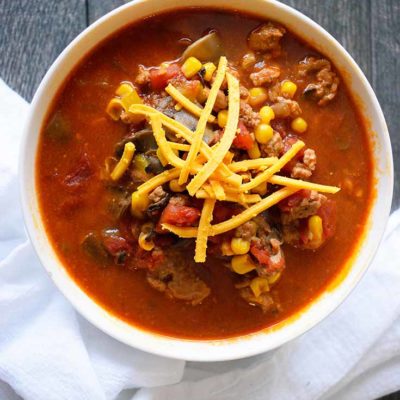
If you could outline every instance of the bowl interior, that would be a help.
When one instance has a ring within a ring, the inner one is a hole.
[[[24,214],[28,232],[42,263],[55,283],[79,312],[100,329],[122,342],[146,351],[175,358],[200,361],[227,360],[245,357],[273,349],[305,332],[333,311],[345,298],[367,269],[382,237],[390,209],[393,183],[393,169],[390,142],[384,118],[374,93],[360,69],[343,48],[321,27],[300,13],[280,3],[270,0],[243,0],[219,1],[217,6],[249,12],[278,21],[302,38],[313,44],[315,48],[332,60],[338,69],[346,72],[343,76],[352,92],[363,101],[359,105],[365,118],[369,121],[376,167],[375,175],[377,196],[372,208],[366,232],[358,253],[351,261],[351,265],[341,282],[319,297],[313,304],[293,318],[270,329],[233,339],[205,341],[186,340],[167,337],[141,330],[122,321],[110,314],[88,297],[69,276],[61,264],[47,239],[43,223],[41,219],[35,185],[35,163],[38,140],[42,124],[54,96],[74,66],[102,40],[123,26],[153,13],[176,9],[176,0],[139,0],[118,8],[92,25],[74,40],[58,58],[49,70],[38,89],[34,98],[24,137],[20,166],[21,189]],[[215,7],[215,0],[186,0],[185,7]]]

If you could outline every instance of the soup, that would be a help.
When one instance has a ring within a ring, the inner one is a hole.
[[[43,219],[53,246],[69,274],[88,295],[113,314],[137,327],[170,336],[199,339],[227,338],[254,332],[281,322],[311,303],[338,275],[355,250],[362,235],[373,195],[372,158],[366,127],[339,72],[331,62],[283,26],[248,15],[220,10],[185,9],[155,16],[126,27],[102,43],[82,60],[69,77],[55,99],[42,130],[37,160],[37,187]]]

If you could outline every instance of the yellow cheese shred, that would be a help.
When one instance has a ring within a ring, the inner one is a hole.
[[[168,141],[168,144],[172,149],[182,151],[188,152],[190,149],[190,145],[181,143],[174,142]]]
[[[182,168],[184,164],[184,160],[178,157],[173,151],[165,137],[165,132],[162,128],[162,125],[160,115],[155,114],[150,117],[151,125],[153,130],[153,134],[157,144],[163,156],[167,161],[167,162],[176,167]]]
[[[176,101],[184,108],[195,116],[200,117],[203,111],[203,109],[195,104],[187,98],[177,89],[171,84],[169,84],[165,89],[166,92]],[[209,115],[207,121],[211,123],[212,123],[216,120],[215,116],[211,115]]]
[[[203,189],[207,195],[205,198],[216,198],[216,196],[210,184],[209,185],[208,183],[203,185]]]
[[[246,171],[253,169],[257,169],[274,165],[278,160],[278,158],[276,157],[268,157],[266,158],[262,158],[245,160],[236,162],[233,162],[228,165],[230,170],[233,172]]]
[[[218,92],[225,77],[227,62],[226,57],[221,57],[219,63],[215,80],[211,88],[204,108],[201,113],[200,117],[198,121],[191,146],[183,167],[181,171],[178,182],[181,186],[187,182],[191,165],[197,156],[203,141],[203,136],[209,116],[210,116],[216,100]],[[202,185],[200,184],[197,189]],[[193,195],[196,190],[191,194]]]
[[[276,204],[287,197],[298,191],[300,189],[285,187],[273,193],[250,207],[239,214],[234,216],[230,219],[215,225],[211,226],[208,236],[213,236],[221,234],[234,229],[255,217],[259,214]],[[182,238],[196,238],[198,233],[198,228],[194,227],[179,227],[169,224],[162,224],[162,227]]]
[[[274,184],[293,188],[313,190],[317,191],[321,193],[327,193],[334,194],[341,190],[339,187],[324,185],[318,184],[311,182],[295,179],[290,178],[276,175],[275,175],[268,179],[268,182]]]
[[[224,133],[217,148],[211,152],[212,154],[209,160],[204,167],[191,181],[187,186],[187,189],[190,195],[194,196],[197,191],[217,168],[222,162],[226,154],[230,148],[235,137],[238,124],[240,107],[240,100],[239,81],[229,73],[227,73],[228,91],[229,91],[228,100],[228,115]]]
[[[194,132],[193,132],[185,126],[169,117],[163,114],[157,110],[150,107],[151,106],[135,104],[129,108],[129,112],[133,114],[140,114],[150,118],[154,114],[159,115],[164,126],[175,133],[178,137],[182,137],[186,141],[191,144],[193,142]],[[243,181],[240,175],[233,173],[226,164],[221,164],[218,169],[217,173],[233,186],[239,187]],[[202,140],[200,148],[200,152],[205,156],[207,160],[211,157],[212,149]]]
[[[176,155],[172,149],[172,147],[181,147],[179,146],[169,146],[173,143],[167,141],[165,136],[165,132],[162,128],[161,119],[158,114],[153,114],[150,118],[151,124],[153,131],[154,137],[159,148],[163,156],[168,163],[175,167],[182,168],[184,164],[184,160],[183,160]],[[215,180],[210,181],[212,189],[215,191],[218,200],[224,200],[225,193],[223,188],[219,181]],[[200,171],[202,167],[201,165],[194,162],[191,167],[191,171],[196,173]]]
[[[216,199],[205,199],[199,223],[198,232],[196,241],[195,254],[194,260],[199,263],[201,262],[205,262],[206,258],[207,242],[210,230],[210,224],[212,220],[213,216],[213,212],[216,201]]]
[[[110,175],[112,180],[116,181],[116,180],[120,179],[125,172],[128,168],[133,158],[133,157],[135,150],[135,145],[131,142],[129,142],[125,144],[123,152],[121,158],[113,170]]]
[[[152,178],[138,187],[137,191],[141,194],[149,193],[150,192],[159,186],[173,179],[175,179],[179,176],[180,170],[179,168],[174,168],[167,170]]]
[[[281,170],[283,166],[285,166],[297,153],[301,149],[305,146],[305,143],[299,140],[293,144],[291,148],[274,164],[270,167],[258,175],[253,179],[246,183],[241,186],[243,192],[248,191],[258,186],[262,183],[266,181],[273,175]]]
[[[215,194],[215,198],[220,201],[224,201],[226,197],[225,192],[221,183],[218,181],[211,179],[210,180],[210,184],[212,189]]]
[[[261,196],[257,194],[244,194],[240,193],[243,195],[243,201],[240,201],[240,199],[237,194],[229,194],[225,193],[225,196],[224,201],[232,202],[249,203],[256,203],[261,200]],[[211,196],[205,189],[200,189],[196,194],[196,198],[202,199],[211,198],[216,198],[215,194],[214,192]]]

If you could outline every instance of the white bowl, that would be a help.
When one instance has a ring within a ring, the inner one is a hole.
[[[53,64],[42,81],[33,99],[23,141],[20,163],[20,179],[24,216],[29,235],[42,263],[54,282],[76,309],[93,324],[111,336],[129,345],[152,353],[175,358],[199,361],[218,361],[242,358],[271,350],[304,333],[332,312],[346,297],[364,274],[376,251],[383,235],[391,205],[393,182],[393,167],[390,140],[382,110],[371,87],[361,70],[342,46],[319,25],[297,11],[274,0],[185,0],[185,6],[210,7],[218,6],[254,13],[260,17],[269,18],[281,23],[313,45],[323,54],[332,60],[338,69],[345,72],[342,76],[358,100],[362,99],[361,106],[363,115],[370,123],[375,163],[376,196],[368,221],[368,226],[357,253],[350,261],[340,281],[336,282],[307,308],[290,319],[279,324],[273,328],[232,339],[202,341],[171,338],[139,329],[115,317],[92,300],[69,276],[49,242],[40,213],[35,183],[35,163],[40,131],[47,112],[56,93],[74,66],[101,41],[125,25],[156,13],[176,9],[177,0],[138,0],[118,8],[96,22],[79,35],[62,53]]]

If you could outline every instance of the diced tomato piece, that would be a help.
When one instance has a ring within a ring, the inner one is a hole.
[[[126,240],[125,238],[115,235],[108,235],[103,237],[103,244],[106,249],[111,255],[115,256],[119,254],[120,252],[124,251],[129,252],[130,248],[130,246]]]
[[[153,89],[158,90],[164,89],[167,85],[169,80],[181,73],[181,70],[178,64],[171,64],[166,68],[160,67],[154,68],[150,70],[150,77],[151,85]]]
[[[283,212],[290,212],[292,208],[296,207],[300,204],[303,199],[308,198],[309,198],[311,194],[311,190],[303,189],[286,198],[279,202],[278,205],[279,209]]]
[[[268,265],[270,261],[270,254],[268,250],[255,245],[252,245],[250,250],[252,255],[256,258],[259,263],[263,265]]]
[[[269,252],[267,248],[264,248],[258,245],[253,244],[250,249],[251,254],[256,258],[258,262],[261,266],[265,267],[266,272],[271,273],[277,272],[283,269],[285,265],[285,261],[283,256],[281,252],[275,255],[273,255]]]
[[[64,177],[63,184],[69,189],[77,189],[81,187],[93,174],[93,170],[87,154],[85,152],[75,164],[75,166],[69,174]]]
[[[191,226],[196,223],[199,219],[201,214],[199,210],[193,207],[184,206],[180,205],[176,205],[169,203],[162,213],[159,221],[159,225],[166,223],[177,226],[186,227]]]
[[[238,131],[239,131],[236,135],[235,139],[233,141],[233,146],[239,149],[247,150],[251,149],[254,144],[254,139],[244,124],[241,120],[239,120],[238,127]]]
[[[336,206],[336,201],[329,199],[325,202],[324,202],[318,210],[317,213],[322,219],[323,230],[325,239],[327,239],[333,236],[335,232],[336,228],[336,217],[337,213]]]

